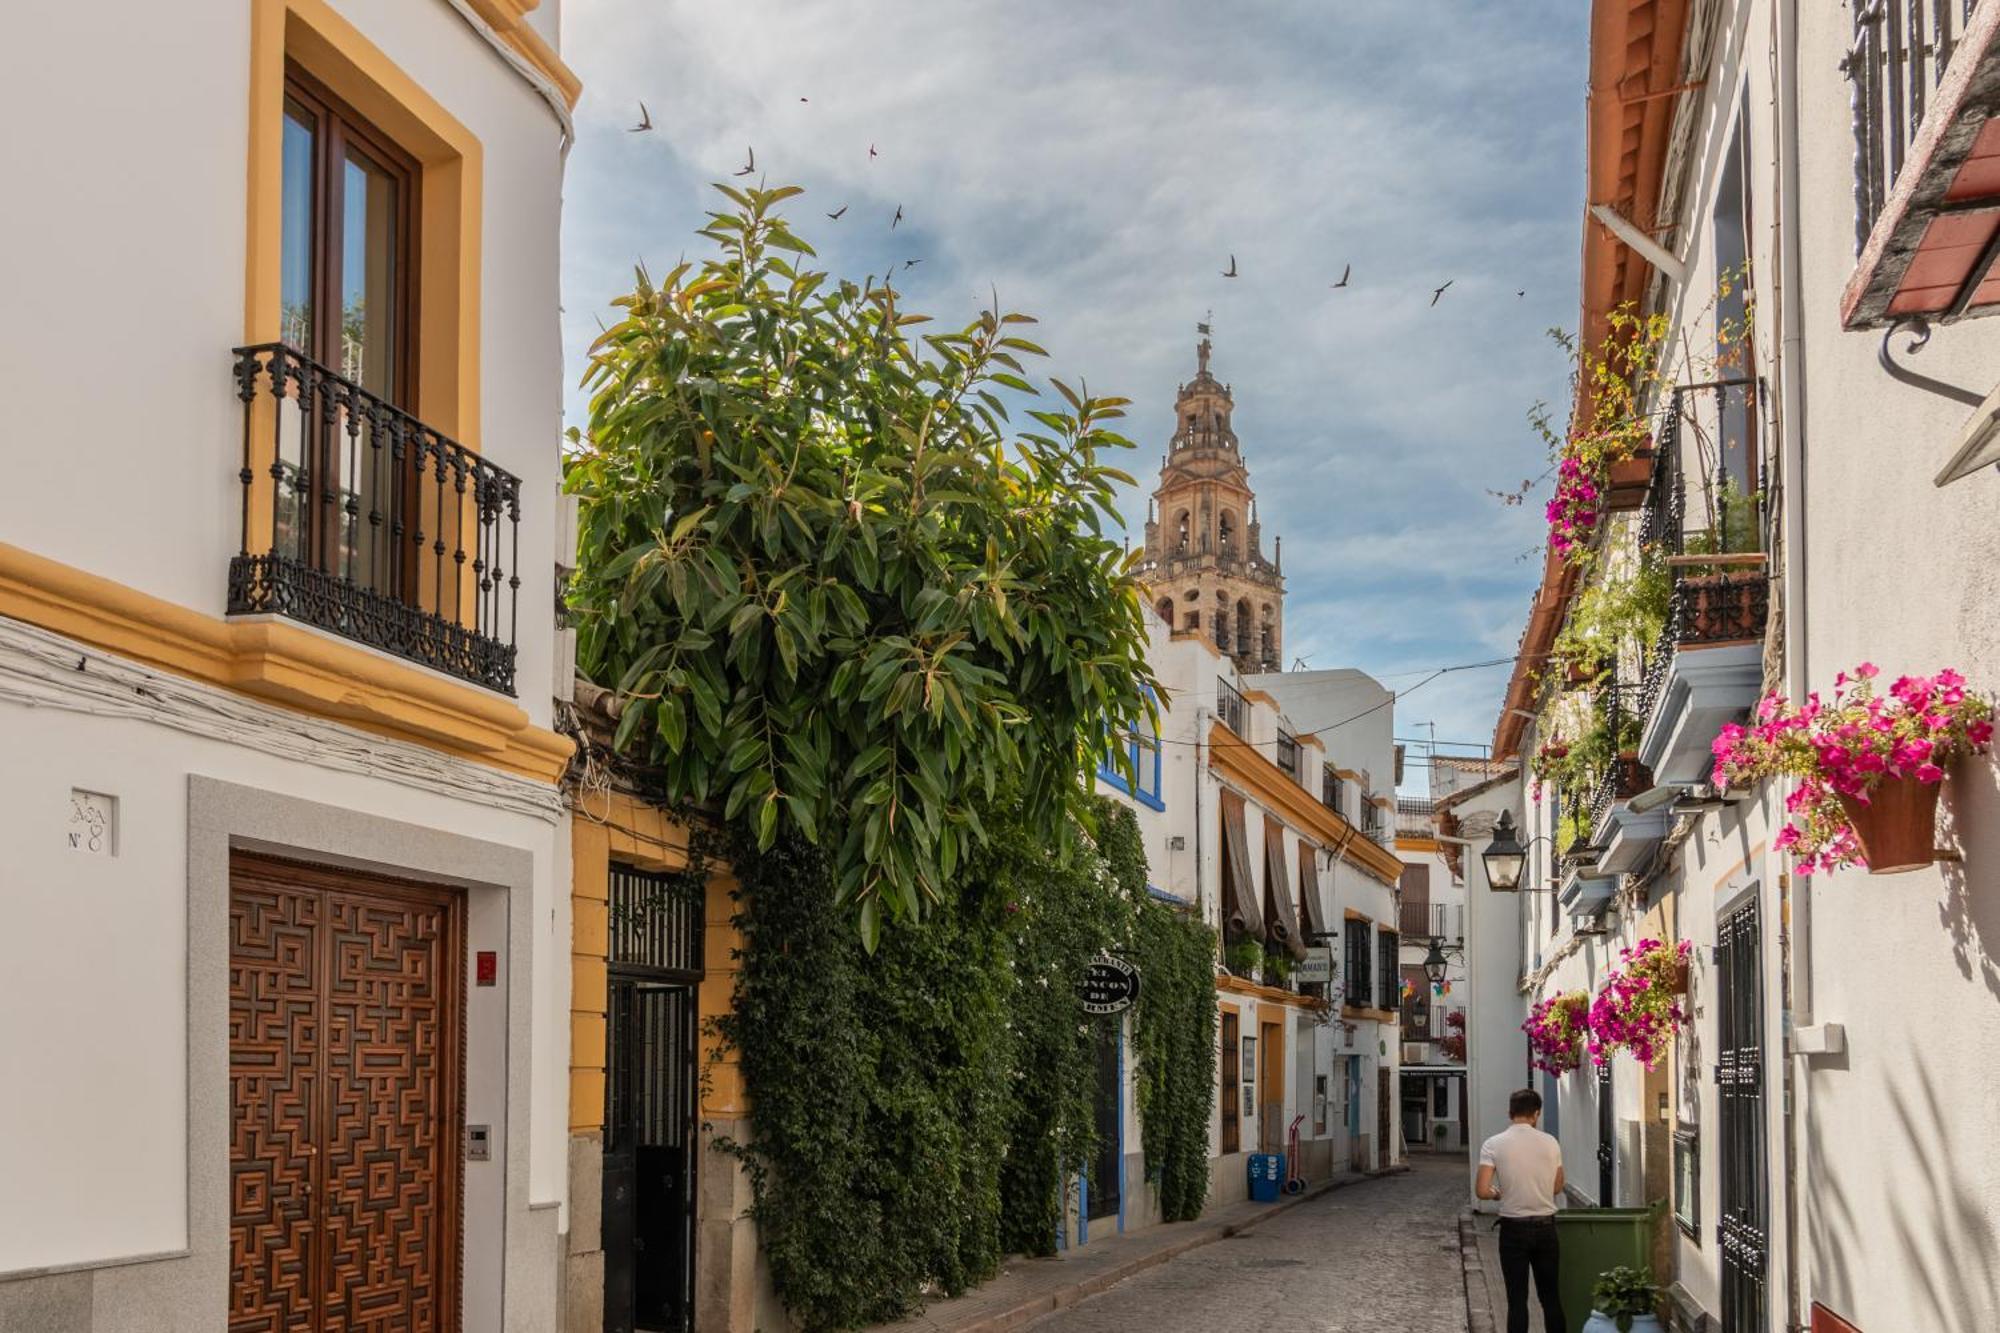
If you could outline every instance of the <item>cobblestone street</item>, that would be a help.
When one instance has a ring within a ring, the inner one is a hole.
[[[1039,1333],[1202,1333],[1257,1329],[1261,1333],[1462,1333],[1467,1324],[1455,1218],[1469,1200],[1465,1159],[1416,1158],[1413,1171],[1361,1183],[1308,1202],[1247,1234],[1207,1245],[1141,1274],[1072,1308],[1052,1314],[1029,1326]]]

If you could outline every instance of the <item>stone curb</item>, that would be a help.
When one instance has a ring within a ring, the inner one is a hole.
[[[1212,1224],[1174,1244],[1131,1259],[1073,1283],[1031,1296],[1007,1309],[948,1326],[939,1326],[936,1333],[1002,1333],[1101,1293],[1132,1276],[1211,1243],[1252,1232],[1273,1217],[1316,1198],[1364,1180],[1407,1172],[1411,1168],[1405,1164],[1365,1173],[1345,1175],[1269,1205],[1263,1214],[1241,1223]]]
[[[1468,1208],[1459,1215],[1459,1228],[1462,1269],[1466,1296],[1468,1333],[1497,1333],[1491,1312],[1493,1308],[1488,1277],[1478,1251],[1476,1230],[1480,1214]]]

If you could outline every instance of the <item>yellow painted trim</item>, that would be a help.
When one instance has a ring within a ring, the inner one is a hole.
[[[1395,840],[1396,850],[1401,851],[1440,853],[1444,846],[1433,838],[1398,835]]]
[[[1310,733],[1303,736],[1294,738],[1301,744],[1322,750],[1326,749],[1324,743],[1318,735]]]
[[[1194,642],[1200,644],[1215,660],[1222,660],[1225,656],[1201,630],[1175,629],[1170,632],[1170,642]]]
[[[1399,882],[1402,864],[1391,852],[1359,834],[1343,816],[1325,806],[1269,760],[1218,721],[1211,728],[1210,745],[1213,764],[1248,790],[1268,810],[1278,814],[1295,828],[1392,887]]]
[[[1249,702],[1267,705],[1275,709],[1279,706],[1276,698],[1265,691],[1257,689],[1241,690],[1243,698]]]
[[[245,338],[250,344],[277,341],[280,328],[283,80],[288,55],[371,121],[420,163],[418,240],[417,351],[419,366],[416,416],[470,448],[479,448],[480,329],[483,156],[479,139],[324,0],[252,0]]]
[[[581,80],[526,20],[526,14],[538,7],[539,0],[467,0],[471,7],[510,47],[557,88],[572,111],[581,95]]]
[[[316,630],[277,619],[227,620],[209,616],[0,542],[0,614],[59,633],[99,649],[319,717],[336,720],[382,736],[424,745],[553,784],[562,776],[573,748],[568,738],[532,724],[526,712],[506,697],[407,665]]]
[[[1223,975],[1216,978],[1216,987],[1219,992],[1248,998],[1293,1009],[1312,1009],[1324,1007],[1325,1002],[1282,989],[1266,986],[1233,976]]]

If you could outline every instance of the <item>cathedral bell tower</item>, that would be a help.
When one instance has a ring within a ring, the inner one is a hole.
[[[1144,555],[1137,572],[1156,610],[1175,631],[1205,634],[1246,673],[1282,670],[1283,580],[1279,558],[1264,559],[1255,498],[1231,423],[1233,400],[1229,386],[1218,381],[1209,370],[1211,344],[1205,336],[1197,347],[1198,373],[1177,391],[1175,432],[1148,510]]]

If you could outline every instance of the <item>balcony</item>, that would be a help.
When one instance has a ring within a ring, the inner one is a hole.
[[[1217,710],[1220,721],[1239,737],[1247,741],[1251,739],[1249,732],[1249,706],[1243,695],[1226,680],[1218,677],[1217,686]]]
[[[2000,107],[2000,0],[1854,0],[1853,42],[1840,67],[1851,87],[1857,266],[1842,297],[1842,318],[1849,329],[1871,328],[1913,315],[1946,321],[2000,310],[2000,276],[1992,272],[2000,251]]]
[[[1373,797],[1364,794],[1360,809],[1360,821],[1363,834],[1378,844],[1386,846],[1394,840],[1391,823],[1382,807],[1376,803]]]
[[[230,615],[276,615],[302,622],[501,693],[514,694],[519,575],[520,480],[369,392],[282,343],[236,348],[232,368],[243,415],[240,547],[229,568],[227,611]]]
[[[1740,718],[1755,701],[1762,682],[1763,643],[1769,611],[1769,581],[1764,544],[1766,515],[1755,483],[1756,429],[1754,385],[1743,380],[1677,389],[1665,420],[1641,529],[1641,542],[1657,547],[1673,575],[1668,617],[1661,639],[1647,651],[1636,709],[1643,723],[1636,757],[1656,783],[1685,786],[1706,781],[1712,767],[1711,744],[1723,725]],[[1707,484],[1691,516],[1682,456],[1684,443],[1701,453],[1720,456],[1723,473],[1734,458],[1752,483],[1731,496]]]
[[[1421,941],[1434,937],[1449,942],[1463,942],[1463,906],[1458,904],[1432,903],[1420,901],[1398,903],[1399,933],[1410,947],[1421,947]]]

